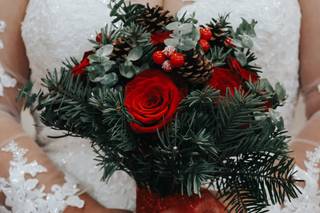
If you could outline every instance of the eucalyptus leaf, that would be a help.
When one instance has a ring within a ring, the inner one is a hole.
[[[178,27],[178,29],[181,33],[181,34],[185,35],[191,33],[194,27],[194,25],[190,23],[185,23],[181,25]]]
[[[140,67],[136,66],[132,66],[133,69],[135,74],[136,75],[140,73],[142,69]]]
[[[197,43],[200,39],[200,34],[199,30],[195,27],[193,27],[192,34],[192,36]]]
[[[142,47],[136,47],[134,48],[130,51],[128,55],[127,60],[131,61],[135,61],[139,60],[142,56],[143,55],[143,51]]]
[[[118,77],[116,73],[112,72],[113,73],[109,73],[105,75],[103,79],[102,79],[100,83],[107,86],[108,87],[113,87],[116,83],[117,85],[118,79]]]
[[[166,39],[164,42],[166,45],[167,46],[177,47],[179,44],[179,39],[175,38],[169,38],[170,39]]]
[[[100,62],[101,61],[99,56],[98,56],[94,54],[91,55],[90,54],[88,58],[90,62],[90,64]]]
[[[179,44],[178,48],[183,51],[187,51],[195,48],[197,44],[197,42],[191,39],[186,39],[184,40]]]
[[[102,64],[104,68],[104,71],[107,72],[110,70],[115,63],[114,61],[110,61],[110,60]]]
[[[167,31],[168,30],[173,31],[177,29],[178,29],[181,24],[180,22],[173,22],[169,24],[166,26]]]
[[[102,57],[108,57],[113,51],[113,45],[109,44],[107,45],[105,45],[101,47],[101,48],[96,51],[96,55]]]
[[[123,64],[121,66],[120,64],[119,70],[120,74],[124,77],[130,79],[133,77],[134,77],[135,73],[135,68],[134,70],[133,66],[127,66]]]
[[[251,49],[253,46],[254,45],[252,40],[248,35],[244,35],[242,36],[241,37],[241,41],[242,47]]]

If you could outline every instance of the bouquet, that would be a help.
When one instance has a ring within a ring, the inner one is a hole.
[[[97,162],[104,170],[103,180],[108,180],[115,171],[121,170],[133,177],[137,185],[137,213],[175,212],[224,212],[225,210],[239,212],[263,212],[270,204],[283,203],[285,199],[297,198],[299,192],[296,183],[293,159],[288,155],[289,151],[287,143],[288,137],[281,117],[273,110],[283,104],[286,96],[284,89],[277,83],[274,88],[267,80],[260,77],[261,70],[255,63],[256,58],[252,50],[256,21],[243,20],[237,29],[233,29],[228,21],[228,15],[223,15],[204,25],[198,25],[194,15],[177,17],[172,16],[161,8],[127,3],[122,0],[110,2],[111,14],[114,18],[111,25],[103,28],[97,33],[96,40],[92,40],[92,49],[84,53],[83,59],[79,61],[74,58],[66,60],[61,68],[48,73],[42,82],[46,90],[35,93],[31,92],[32,84],[28,84],[21,92],[21,96],[26,97],[26,106],[41,112],[41,118],[44,124],[58,130],[63,130],[68,135],[91,139],[93,148],[97,154]]]

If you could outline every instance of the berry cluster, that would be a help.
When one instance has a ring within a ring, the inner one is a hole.
[[[175,48],[168,46],[163,50],[159,50],[154,52],[152,56],[154,63],[156,63],[158,65],[162,65],[162,67],[166,72],[170,72],[175,68],[179,68],[183,66],[185,62],[185,58],[184,54],[177,52]]]
[[[202,27],[204,28],[200,28],[200,37],[199,44],[202,49],[205,53],[209,51],[211,47],[210,43],[209,42],[214,38],[210,28],[206,28]]]

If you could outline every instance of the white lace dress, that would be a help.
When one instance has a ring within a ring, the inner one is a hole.
[[[180,13],[185,11],[189,13],[196,12],[196,17],[203,23],[207,23],[212,17],[231,12],[231,22],[236,25],[240,23],[242,17],[248,19],[254,18],[259,22],[257,26],[257,38],[255,42],[255,51],[259,59],[258,64],[264,68],[264,74],[274,83],[279,80],[288,91],[288,100],[286,106],[280,110],[289,128],[297,96],[298,86],[298,51],[300,20],[300,8],[297,0],[197,0],[193,4],[182,9]],[[107,23],[110,19],[106,0],[29,0],[26,16],[22,26],[23,36],[32,71],[32,79],[40,89],[40,79],[46,75],[47,69],[51,70],[61,66],[61,62],[66,58],[73,56],[80,59],[85,51],[92,47],[87,38],[94,38],[97,31]],[[92,196],[104,205],[110,207],[134,210],[135,206],[135,182],[125,174],[121,172],[116,173],[107,184],[100,181],[101,173],[94,160],[95,155],[91,150],[89,142],[75,138],[66,138],[58,140],[49,140],[46,135],[58,134],[43,127],[39,132],[38,139],[52,160],[66,173],[76,178],[87,190]],[[304,195],[300,200],[314,210],[313,206],[317,206],[320,202],[307,200]],[[317,163],[319,153],[313,154],[311,164]],[[313,186],[314,192],[311,196],[316,196],[318,188]],[[302,212],[305,208],[295,208],[298,212]],[[280,212],[280,209],[275,207],[272,212]],[[288,207],[285,211],[294,211]],[[317,179],[317,173],[312,172]]]

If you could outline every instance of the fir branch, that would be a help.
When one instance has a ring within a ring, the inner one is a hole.
[[[269,199],[272,204],[279,203],[283,203],[285,198],[295,198],[299,195],[299,190],[295,184],[297,181],[294,177],[295,172],[293,169],[294,164],[293,159],[286,157],[279,157],[275,155],[266,153],[260,153],[255,155],[253,154],[238,156],[234,158],[230,158],[223,161],[223,165],[219,170],[219,174],[216,175],[221,178],[216,180],[216,184],[218,187],[219,193],[230,206],[230,210],[234,210],[237,212],[263,212],[265,207],[270,206]]]
[[[115,25],[120,22],[123,26],[126,26],[134,22],[139,15],[144,11],[145,7],[144,5],[140,4],[136,4],[126,3],[126,1],[124,0],[111,0],[109,6],[110,10],[111,8],[110,16],[115,18],[114,19],[112,22],[113,25]]]

